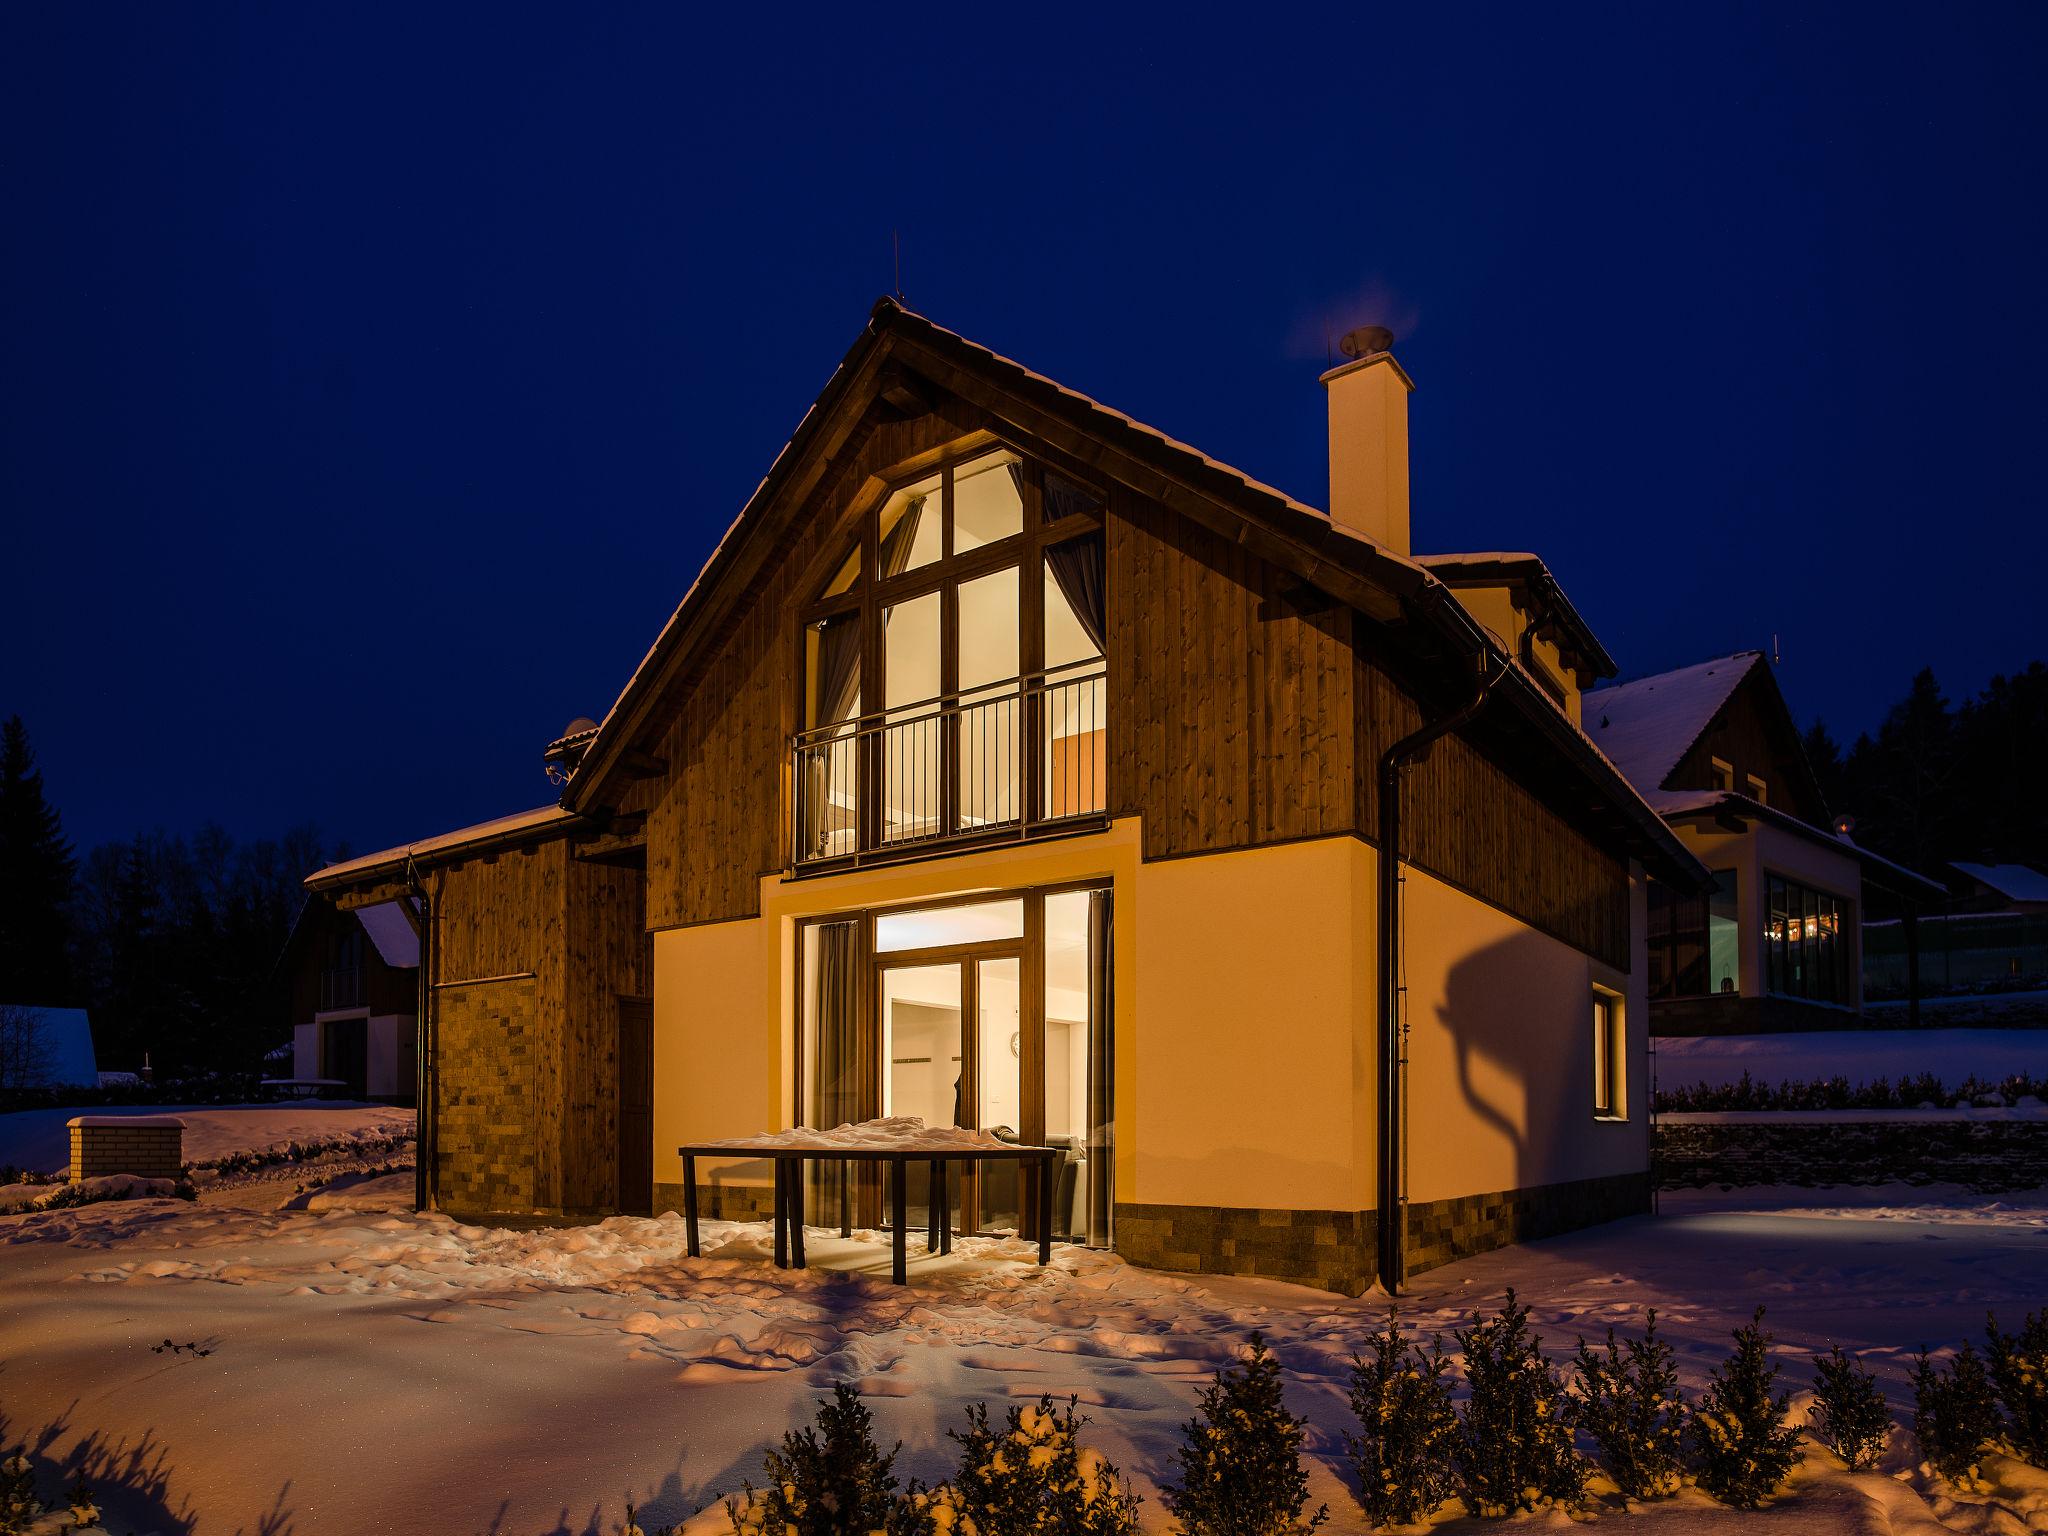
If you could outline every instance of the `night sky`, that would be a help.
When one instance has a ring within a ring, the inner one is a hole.
[[[709,8],[14,4],[0,8],[0,712],[25,716],[68,830],[81,845],[214,819],[249,837],[311,819],[362,851],[550,800],[537,753],[576,714],[601,715],[884,291],[897,230],[910,306],[1320,506],[1327,481],[1320,372],[1331,335],[1365,320],[1391,323],[1412,373],[1416,547],[1538,550],[1631,676],[1780,637],[1792,706],[1853,737],[1928,664],[1955,697],[2048,651],[2042,608],[2048,5],[1343,8],[1342,20],[1231,6],[1224,25],[1028,7],[841,7],[823,23],[768,5],[713,24]]]

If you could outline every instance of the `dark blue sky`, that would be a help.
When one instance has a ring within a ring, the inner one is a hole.
[[[1412,374],[1417,547],[1539,550],[1632,675],[1781,637],[1793,707],[1852,736],[1929,663],[1954,695],[2048,651],[2042,608],[2048,6],[1350,7],[1323,17],[1265,7],[1119,22],[1105,9],[845,7],[824,22],[768,5],[713,23],[700,8],[19,5],[0,8],[0,506],[5,523],[0,709],[27,718],[69,830],[82,843],[215,819],[253,836],[309,817],[363,849],[545,801],[538,749],[574,714],[600,715],[889,282],[892,228],[913,307],[1320,505],[1326,477],[1320,371],[1327,333],[1369,319],[1393,323]]]

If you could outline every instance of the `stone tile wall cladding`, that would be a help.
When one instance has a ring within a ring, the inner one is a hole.
[[[700,1180],[698,1184],[699,1218],[744,1221],[766,1221],[772,1216],[773,1186]],[[657,1182],[654,1187],[653,1207],[656,1212],[668,1211],[681,1212],[684,1208],[684,1184]],[[815,1213],[807,1213],[807,1227],[821,1224]]]
[[[532,976],[445,987],[437,995],[439,1125],[436,1136],[438,1204],[451,1211],[484,1213],[530,1211],[534,1206],[535,1114],[534,1091],[537,1038],[537,982]]]
[[[127,1173],[138,1177],[178,1179],[182,1172],[182,1125],[174,1120],[165,1122],[152,1117],[109,1117],[106,1124],[91,1116],[69,1124],[70,1150],[69,1176],[73,1180]]]
[[[1266,1276],[1357,1296],[1373,1283],[1377,1218],[1373,1211],[1358,1212],[1118,1204],[1116,1212],[1115,1250],[1133,1263],[1168,1271]],[[1426,1203],[1409,1207],[1409,1273],[1418,1273],[1475,1253],[1648,1211],[1650,1176],[1643,1172]]]
[[[1799,1121],[1788,1118],[1785,1123],[1676,1121],[1661,1118],[1654,1130],[1654,1163],[1661,1188],[1734,1187],[1770,1184],[1800,1186],[1950,1183],[1984,1193],[2000,1193],[2048,1185],[2048,1120]]]

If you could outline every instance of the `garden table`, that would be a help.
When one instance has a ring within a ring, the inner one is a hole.
[[[1035,1205],[1039,1265],[1049,1264],[1053,1174],[1062,1149],[975,1140],[941,1131],[923,1139],[912,1136],[872,1144],[832,1143],[828,1132],[790,1141],[776,1135],[680,1145],[689,1256],[700,1256],[696,1162],[699,1157],[772,1159],[774,1166],[774,1263],[781,1268],[804,1267],[804,1165],[807,1161],[888,1164],[892,1223],[892,1278],[898,1285],[907,1281],[907,1170],[914,1161],[928,1162],[931,1178],[925,1251],[939,1255],[951,1251],[949,1164],[1013,1161],[1037,1166]],[[842,1220],[842,1234],[850,1233],[850,1216]]]

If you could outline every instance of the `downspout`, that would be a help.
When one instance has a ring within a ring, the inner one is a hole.
[[[418,876],[416,866],[408,853],[405,878],[419,906],[420,955],[416,1031],[416,1078],[415,1193],[416,1211],[432,1209],[434,1192],[431,1179],[435,1081],[433,1070],[432,1023],[435,912],[431,898]]]
[[[1398,1296],[1405,1281],[1405,1209],[1403,1205],[1403,1055],[1400,1024],[1400,895],[1401,775],[1408,766],[1424,759],[1436,739],[1465,725],[1478,714],[1506,669],[1483,650],[1475,660],[1476,691],[1465,705],[1422,726],[1387,749],[1378,764],[1377,1036],[1378,1058],[1377,1271],[1386,1293]]]

